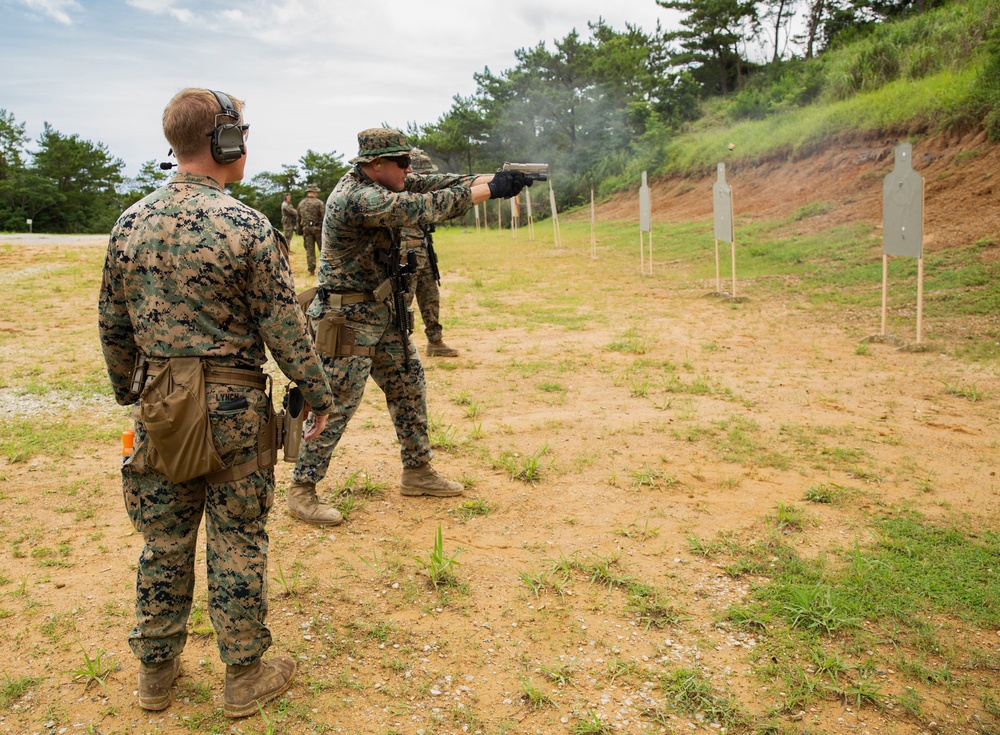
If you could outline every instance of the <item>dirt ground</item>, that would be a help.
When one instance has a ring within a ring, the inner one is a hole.
[[[876,672],[882,695],[899,696],[912,686],[924,696],[919,718],[889,701],[880,708],[824,697],[800,711],[783,712],[781,683],[754,676],[768,633],[740,631],[724,620],[727,606],[744,602],[758,578],[731,578],[717,560],[693,553],[691,538],[710,542],[724,532],[746,540],[767,537],[779,504],[801,507],[808,521],[785,540],[807,558],[872,542],[867,517],[901,507],[994,530],[1000,499],[996,369],[933,352],[906,353],[880,343],[859,355],[858,340],[877,329],[877,314],[865,326],[830,320],[799,299],[750,299],[736,307],[707,296],[704,282],[665,287],[654,277],[631,293],[596,291],[594,307],[608,318],[585,330],[530,325],[474,330],[460,326],[479,309],[474,297],[448,289],[466,276],[445,274],[444,307],[460,320],[445,336],[463,352],[457,360],[427,360],[429,413],[456,446],[439,448],[435,465],[493,508],[487,515],[464,518],[458,501],[400,498],[398,448],[379,393],[373,384],[338,449],[323,491],[330,494],[358,472],[385,486],[342,526],[323,530],[294,522],[282,510],[291,466],[279,463],[277,501],[269,523],[273,651],[296,656],[300,674],[287,695],[260,717],[228,723],[220,715],[223,672],[206,619],[203,559],[196,591],[196,615],[172,706],[160,714],[137,708],[135,663],[125,640],[132,621],[134,566],[142,545],[122,509],[115,446],[85,441],[70,458],[39,455],[20,463],[0,459],[0,620],[0,685],[31,676],[32,682],[0,709],[0,733],[451,733],[726,732],[712,717],[672,710],[657,682],[671,669],[695,669],[748,713],[776,709],[773,733],[996,733],[1000,722],[984,708],[982,694],[999,691],[996,668],[965,668],[961,687],[915,681],[888,665]],[[893,140],[860,140],[795,161],[730,167],[736,218],[777,217],[816,201],[837,205],[807,226],[882,217],[872,203],[891,164]],[[925,241],[932,250],[1000,237],[1000,150],[973,135],[915,144],[915,166],[926,180]],[[680,616],[675,624],[648,627],[621,589],[574,571],[560,593],[550,583],[534,595],[527,581],[564,560],[610,560],[620,575],[657,587]],[[47,412],[70,419],[80,406],[20,399],[5,364],[59,334],[53,327],[15,323],[0,313],[0,420]],[[711,217],[707,179],[654,182],[654,217],[678,221]],[[458,587],[431,588],[422,567],[440,526],[448,555],[459,550]],[[946,619],[940,633],[955,649],[974,648],[1000,658],[1000,633]],[[737,425],[760,439],[760,460],[731,458],[703,436]],[[36,240],[0,236],[15,246],[0,257],[0,285],[30,276]],[[826,483],[856,489],[856,502],[839,506],[803,502],[805,489]],[[626,329],[639,299],[645,308],[642,354],[608,348]],[[518,481],[494,459],[504,456],[516,463],[538,455],[540,476],[536,484]],[[79,678],[85,654],[116,665],[102,687]],[[633,197],[603,203],[601,220],[632,217]],[[117,427],[122,410],[100,400],[81,408]],[[666,390],[668,376],[712,387],[706,392]],[[972,402],[943,388],[975,385],[984,399]],[[602,265],[581,256],[577,267],[591,279]],[[851,467],[827,461],[837,449],[857,458]],[[762,459],[769,450],[793,457],[786,467]],[[896,655],[888,640],[874,654],[891,663]],[[792,436],[812,436],[812,449],[795,448]],[[927,659],[927,667],[945,666],[945,654]],[[100,259],[101,237],[85,246]]]

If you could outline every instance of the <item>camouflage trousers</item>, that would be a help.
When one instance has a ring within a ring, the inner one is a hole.
[[[370,375],[384,393],[386,402],[401,448],[401,459],[404,467],[414,467],[429,461],[433,456],[428,435],[425,374],[411,338],[407,337],[410,350],[409,372],[404,369],[403,341],[394,325],[381,318],[377,324],[354,321],[351,314],[370,313],[372,307],[357,305],[343,308],[350,327],[354,329],[356,346],[375,346],[374,357],[357,356],[320,356],[334,396],[334,407],[328,417],[326,428],[319,436],[301,444],[299,458],[292,474],[293,482],[318,483],[325,477],[333,452],[362,399],[367,381]],[[385,306],[378,309],[386,314]]]
[[[413,289],[407,293],[407,307],[411,307],[415,295],[424,326],[425,335],[430,342],[442,342],[443,330],[439,322],[440,304],[440,297],[439,288],[431,267],[426,247],[421,244],[412,248],[416,254],[418,267],[416,276],[413,280]]]
[[[307,261],[307,267],[310,274],[316,274],[317,251],[322,247],[322,228],[318,226],[304,226],[302,229],[303,238]]]
[[[136,585],[136,624],[128,639],[135,656],[145,663],[157,663],[177,657],[185,646],[194,587],[198,527],[205,515],[208,610],[222,661],[229,665],[253,663],[271,644],[271,634],[265,623],[267,612],[267,561],[268,539],[264,526],[274,497],[274,469],[261,469],[236,482],[209,484],[202,478],[176,484],[146,465],[147,440],[142,421],[135,419],[135,452],[122,469],[125,505],[132,524],[144,537],[144,547],[139,558]],[[266,419],[268,396],[260,389],[210,384],[206,388],[214,443],[226,467],[245,462],[256,454],[258,431]],[[246,406],[220,411],[219,404],[239,402],[245,398]]]
[[[295,233],[295,225],[294,221],[290,221],[286,222],[283,222],[282,226],[283,234],[290,248],[291,247],[292,239]]]

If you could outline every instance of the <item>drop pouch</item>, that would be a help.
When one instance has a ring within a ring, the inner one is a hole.
[[[213,442],[205,391],[204,365],[199,357],[175,357],[169,359],[145,388],[140,398],[140,417],[145,428],[149,444],[146,461],[149,466],[163,474],[173,483],[181,483],[223,469],[224,465]]]

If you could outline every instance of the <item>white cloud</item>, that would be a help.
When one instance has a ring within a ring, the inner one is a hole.
[[[64,25],[73,25],[73,21],[69,11],[80,11],[83,9],[76,0],[19,0],[22,4],[31,10],[42,13],[51,18]]]
[[[178,7],[178,3],[174,0],[126,0],[126,4],[136,9],[152,13],[156,15],[167,15],[186,25],[192,25],[195,20],[195,16],[193,12],[186,8]]]

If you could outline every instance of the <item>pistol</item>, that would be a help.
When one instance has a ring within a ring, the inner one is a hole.
[[[500,170],[506,170],[520,171],[531,181],[546,181],[548,173],[548,164],[542,163],[517,163],[505,162]]]

